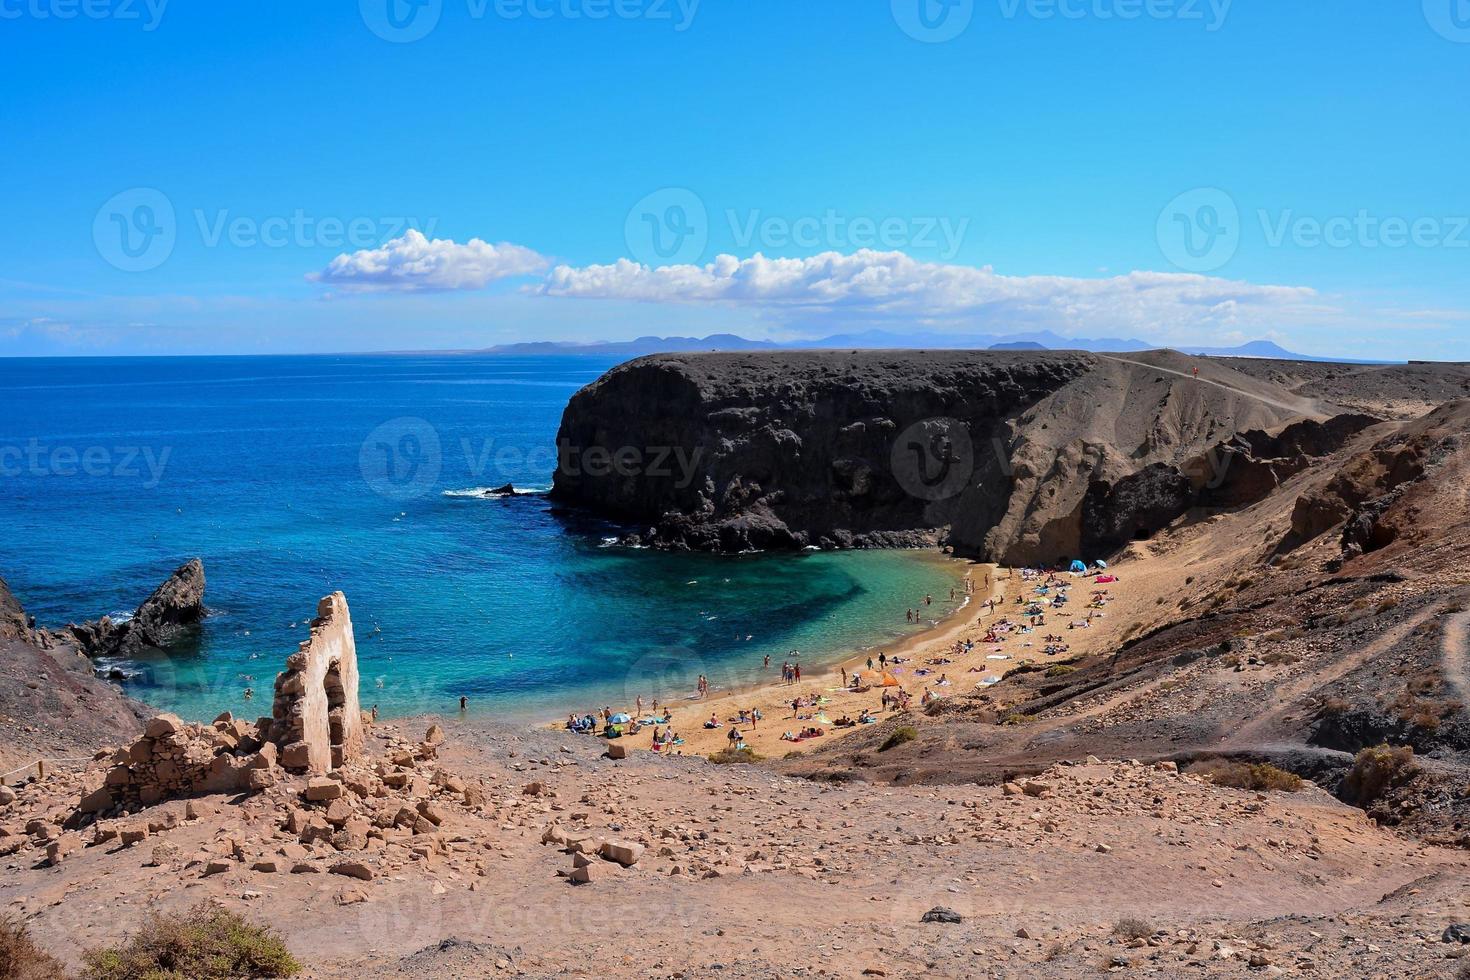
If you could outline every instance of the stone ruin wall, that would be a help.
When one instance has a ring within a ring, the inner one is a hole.
[[[190,724],[168,713],[149,720],[144,734],[129,745],[111,752],[105,775],[84,787],[78,813],[95,814],[152,806],[169,799],[221,792],[254,792],[275,784],[280,767],[299,772],[326,773],[362,756],[365,728],[358,701],[359,680],[353,631],[345,595],[338,591],[320,600],[309,638],[287,660],[287,669],[277,676],[271,716],[252,724],[224,712],[210,725]]]
[[[345,596],[338,591],[320,600],[309,638],[287,660],[286,669],[276,677],[270,739],[280,747],[279,763],[288,770],[324,773],[362,755],[363,729],[359,699],[359,681],[353,630]]]

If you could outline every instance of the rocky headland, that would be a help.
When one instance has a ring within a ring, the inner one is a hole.
[[[707,551],[948,545],[957,554],[1011,565],[1046,563],[1113,549],[1161,528],[1193,508],[1236,506],[1269,493],[1287,476],[1335,449],[1377,417],[1340,411],[1329,402],[1218,363],[1164,351],[1122,356],[1074,352],[822,351],[655,355],[623,364],[574,396],[563,415],[553,499],[629,524],[640,544]]]

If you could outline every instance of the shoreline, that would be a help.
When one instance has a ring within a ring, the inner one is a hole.
[[[920,677],[914,675],[920,656],[939,657],[949,651],[979,621],[973,618],[977,604],[995,598],[999,615],[1005,615],[1005,585],[1014,580],[1014,570],[997,565],[937,554],[936,559],[964,566],[955,605],[925,629],[896,639],[891,645],[881,642],[822,664],[803,675],[799,682],[782,681],[778,664],[773,661],[768,671],[774,678],[712,690],[707,697],[687,697],[660,703],[674,709],[673,724],[656,726],[676,730],[684,741],[669,754],[703,757],[725,748],[732,718],[743,708],[761,710],[765,719],[754,725],[739,725],[744,743],[755,751],[765,748],[765,753],[802,751],[802,744],[779,739],[782,729],[804,727],[790,715],[792,698],[826,694],[832,701],[814,710],[820,714],[828,707],[855,715],[867,706],[880,719],[897,711],[880,712],[882,690],[851,691],[842,684],[842,677],[865,667],[868,659],[883,653],[906,661],[894,674],[903,676],[899,687],[917,699]],[[644,725],[638,733],[623,736],[622,745],[651,754],[652,726]],[[836,728],[827,723],[819,740],[821,745],[865,727]],[[565,717],[537,722],[531,727],[568,734]],[[872,700],[872,706],[851,701],[838,709],[837,700],[856,697]],[[704,728],[706,710],[722,723],[715,729]],[[643,716],[652,714],[652,701],[645,702]],[[613,708],[633,714],[633,704]],[[964,590],[964,583],[974,582],[973,591]]]

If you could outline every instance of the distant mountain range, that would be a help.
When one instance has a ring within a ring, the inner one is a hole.
[[[1134,338],[1069,338],[1047,331],[1002,335],[979,334],[967,335],[929,332],[901,333],[873,330],[860,333],[833,335],[817,339],[780,342],[747,339],[733,334],[715,334],[703,338],[643,336],[630,341],[585,343],[545,341],[502,345],[490,348],[485,353],[525,355],[582,353],[592,355],[633,357],[656,353],[801,349],[980,349],[1009,350],[1078,350],[1116,353],[1156,349],[1162,345]],[[1235,347],[1178,347],[1181,353],[1218,357],[1247,357],[1267,359],[1356,363],[1346,360],[1293,353],[1270,341],[1258,340]]]

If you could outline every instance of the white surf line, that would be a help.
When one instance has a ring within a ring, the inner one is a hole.
[[[1104,354],[1097,354],[1101,358],[1144,368],[1207,384],[1265,403],[1292,413],[1322,419],[1329,418],[1328,414],[1322,411],[1319,402],[1314,399],[1301,398],[1301,402],[1294,405],[1210,379],[1140,361]]]

